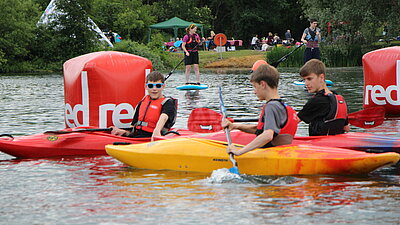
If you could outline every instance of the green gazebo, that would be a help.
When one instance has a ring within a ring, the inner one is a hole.
[[[178,29],[181,28],[185,28],[189,26],[191,24],[196,24],[196,26],[200,29],[201,33],[201,36],[204,37],[203,28],[203,24],[193,23],[195,22],[189,22],[181,19],[177,17],[174,17],[166,21],[155,24],[149,26],[149,32],[148,41],[150,41],[151,29],[173,29],[174,31],[174,38],[175,40],[178,35]]]

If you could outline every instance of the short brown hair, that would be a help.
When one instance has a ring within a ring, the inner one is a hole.
[[[153,82],[161,80],[164,84],[165,80],[164,74],[163,76],[160,72],[154,71],[150,73],[146,76],[146,83],[150,81],[154,81]]]
[[[324,74],[326,74],[326,69],[325,64],[321,61],[317,59],[312,59],[308,61],[301,67],[299,72],[301,77],[304,77],[314,73],[317,75]]]
[[[254,82],[259,83],[262,81],[264,81],[272,88],[276,88],[278,87],[280,75],[277,69],[274,67],[270,65],[266,64],[262,64],[253,72],[250,78],[250,82]]]

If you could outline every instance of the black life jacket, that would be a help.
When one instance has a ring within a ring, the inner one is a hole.
[[[308,29],[309,34],[311,37],[306,41],[316,41],[317,29],[317,28],[314,30],[313,30],[309,28]]]

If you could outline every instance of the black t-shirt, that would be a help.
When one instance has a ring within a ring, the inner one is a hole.
[[[176,116],[177,115],[176,100],[170,98],[162,105],[161,114],[164,113],[168,115],[168,119],[165,124],[163,128],[169,129],[175,124]],[[131,135],[128,136],[133,137],[139,137],[137,136],[144,137],[151,137],[152,133],[140,130],[137,130],[135,135],[132,134],[136,132],[134,132],[133,131]],[[139,103],[136,107],[135,113],[131,124],[132,125],[134,126],[138,121],[139,114],[139,110],[142,102],[139,102]]]
[[[310,98],[304,106],[302,110],[298,113],[298,117],[303,121],[309,125],[309,136],[319,136],[323,135],[343,133],[343,122],[335,121],[330,124],[325,123],[325,119],[329,113],[331,109],[330,101],[329,97],[325,94],[325,90],[321,90],[315,94],[312,98]],[[332,129],[333,125],[335,128],[334,130]]]

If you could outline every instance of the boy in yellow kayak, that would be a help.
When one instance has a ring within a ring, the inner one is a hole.
[[[300,70],[300,75],[305,82],[305,86],[309,93],[314,93],[314,96],[307,101],[303,108],[298,114],[299,119],[310,125],[309,126],[309,136],[315,136],[332,135],[341,134],[350,130],[347,117],[348,115],[346,103],[343,97],[334,92],[330,91],[327,86],[325,80],[326,68],[324,63],[317,59],[312,59],[305,63]]]
[[[112,126],[113,130],[111,132],[112,134],[137,138],[142,137],[152,137],[161,135],[164,132],[169,130],[175,123],[177,112],[176,99],[163,96],[163,91],[165,87],[165,77],[159,72],[153,71],[147,75],[146,80],[145,88],[148,94],[141,100],[135,108],[135,113],[132,122],[132,132],[128,131]]]
[[[237,129],[247,133],[257,134],[254,140],[253,140],[242,148],[238,149],[233,145],[228,146],[227,151],[231,152],[235,155],[241,155],[254,149],[270,147],[286,144],[291,144],[297,129],[298,119],[295,111],[288,105],[283,102],[278,93],[278,86],[280,74],[275,67],[268,65],[268,63],[262,60],[258,60],[253,66],[252,73],[250,80],[253,86],[255,94],[260,101],[267,101],[263,106],[257,125],[233,123],[226,119],[222,123],[223,128],[227,127],[231,130]]]

